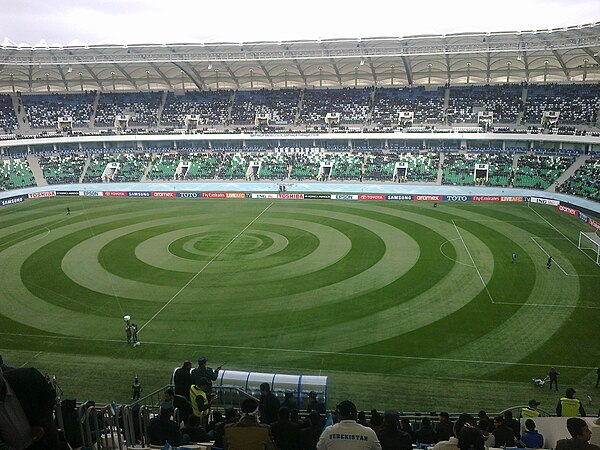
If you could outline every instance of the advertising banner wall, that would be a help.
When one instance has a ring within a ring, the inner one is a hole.
[[[319,194],[321,193],[306,193],[302,195],[304,195],[304,199],[331,199],[332,197],[332,195],[327,193]]]
[[[278,194],[279,198],[282,199],[304,199],[304,194],[300,193],[289,193],[291,194],[286,193],[285,193]]]
[[[501,201],[501,197],[499,196],[472,196],[470,201],[479,202],[499,202]]]
[[[53,197],[56,195],[54,191],[46,191],[42,192],[28,193],[28,198],[34,199],[36,198]]]
[[[256,199],[274,199],[278,198],[278,194],[263,193],[257,194],[259,193],[253,193],[251,198]]]
[[[201,195],[202,198],[212,198],[216,199],[221,198],[226,198],[226,194],[222,192],[205,192],[201,193]]]
[[[241,199],[246,198],[246,194],[244,193],[226,193],[226,198],[230,198]]]
[[[588,222],[588,224],[597,230],[600,231],[600,223],[599,223],[592,219],[589,219]]]
[[[103,196],[103,192],[95,191],[79,191],[79,195],[82,196],[94,197],[97,196]]]
[[[119,191],[105,191],[104,194],[104,196],[111,197],[124,197],[128,196],[128,194],[127,192]]]
[[[442,196],[438,195],[416,195],[413,197],[415,201],[440,201],[442,200]]]
[[[334,200],[358,200],[359,198],[359,196],[354,194],[332,194],[331,198]]]
[[[529,201],[532,203],[548,205],[557,206],[561,203],[560,202],[555,200],[543,198],[535,197],[531,197]]]
[[[386,196],[381,194],[361,194],[357,196],[359,200],[375,201],[379,201],[386,200]]]
[[[151,197],[151,193],[146,191],[131,191],[127,193],[129,197]]]
[[[471,199],[467,196],[463,195],[444,195],[443,197],[443,201],[454,202],[466,202],[470,200]]]
[[[6,206],[14,204],[21,203],[25,201],[25,197],[23,196],[19,196],[17,197],[7,198],[0,200],[0,206]]]
[[[197,192],[179,192],[175,195],[179,198],[200,198],[200,196],[201,194]]]
[[[557,207],[558,211],[566,213],[574,216],[578,216],[579,212],[578,210],[561,205],[560,205]]]
[[[387,200],[402,201],[411,201],[413,200],[413,196],[411,195],[387,195],[386,198]]]
[[[79,191],[56,191],[56,196],[79,196]]]
[[[502,196],[501,199],[502,202],[523,202],[524,200],[525,199],[521,196]]]
[[[177,196],[176,192],[151,192],[151,197],[162,198],[173,198]]]

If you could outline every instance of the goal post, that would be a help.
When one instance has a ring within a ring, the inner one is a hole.
[[[579,237],[578,248],[581,250],[592,250],[595,257],[596,264],[600,264],[600,237],[594,232],[586,232],[580,231]]]

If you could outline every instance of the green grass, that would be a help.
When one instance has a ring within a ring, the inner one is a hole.
[[[329,375],[331,404],[349,397],[364,409],[393,407],[407,411],[503,409],[536,398],[551,412],[559,395],[533,387],[530,378],[544,376],[551,365],[559,368],[561,387],[574,386],[581,397],[591,391],[596,411],[599,403],[592,387],[600,357],[600,268],[575,246],[580,230],[588,230],[583,222],[544,206],[516,204],[440,204],[435,210],[429,203],[302,201],[109,199],[81,197],[38,200],[0,209],[0,352],[8,364],[37,367],[56,376],[65,394],[84,400],[127,402],[132,378],[138,374],[147,393],[168,383],[170,371],[184,360],[206,354],[210,364],[236,370]],[[129,313],[140,326],[142,346],[134,349],[125,343],[123,315]],[[546,269],[546,252],[552,254],[556,264]],[[518,264],[511,264],[511,252],[518,253]],[[74,214],[64,214],[68,205]]]

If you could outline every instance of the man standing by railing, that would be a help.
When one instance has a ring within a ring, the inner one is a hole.
[[[212,393],[212,381],[215,381],[222,366],[217,367],[216,370],[206,366],[207,361],[206,357],[203,356],[198,358],[198,367],[193,370],[191,374],[193,384],[198,384],[198,382],[201,378],[205,378],[208,382],[206,391],[208,394]]]

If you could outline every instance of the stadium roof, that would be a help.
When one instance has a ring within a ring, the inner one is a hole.
[[[248,89],[298,87],[402,86],[453,83],[483,84],[487,83],[600,81],[600,22],[558,29],[507,32],[412,36],[266,42],[148,45],[46,45],[43,41],[33,47],[5,40],[0,48],[0,91],[43,92],[58,92],[88,90],[118,90]]]

